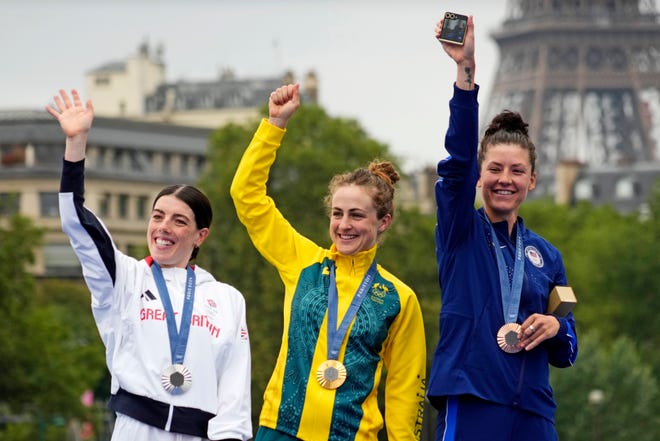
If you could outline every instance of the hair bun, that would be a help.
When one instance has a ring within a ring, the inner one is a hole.
[[[518,132],[525,136],[529,136],[528,129],[528,124],[523,119],[520,113],[508,110],[505,110],[496,116],[491,122],[485,132],[485,136],[489,136],[500,130],[504,130],[508,132]]]
[[[384,181],[390,185],[393,185],[400,180],[400,176],[395,169],[392,163],[388,161],[381,162],[377,161],[374,161],[369,164],[368,169],[371,173],[380,177]]]

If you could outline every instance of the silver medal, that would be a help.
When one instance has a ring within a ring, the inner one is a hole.
[[[176,394],[183,393],[189,390],[192,384],[192,374],[183,364],[174,364],[167,367],[162,371],[161,378],[161,383],[166,391],[172,394]]]

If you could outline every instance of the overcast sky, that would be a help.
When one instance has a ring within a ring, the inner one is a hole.
[[[332,116],[356,118],[371,137],[389,145],[392,151],[403,159],[406,171],[433,164],[445,155],[442,143],[448,120],[448,103],[456,68],[434,37],[434,25],[447,10],[474,16],[477,42],[476,82],[481,85],[480,100],[484,109],[498,59],[498,51],[489,34],[500,26],[505,14],[505,0],[85,0],[0,0],[0,83],[2,87],[0,109],[42,109],[60,88],[77,88],[85,95],[84,74],[110,61],[121,61],[137,52],[139,45],[146,41],[152,48],[163,45],[167,81],[214,79],[222,69],[232,69],[238,77],[273,77],[291,69],[299,80],[312,69],[319,77],[319,102]]]

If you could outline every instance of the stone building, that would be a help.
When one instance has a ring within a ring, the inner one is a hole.
[[[145,44],[141,44],[137,53],[121,61],[110,62],[89,71],[86,76],[86,94],[94,103],[95,111],[98,115],[189,126],[216,128],[232,122],[239,123],[256,118],[261,107],[265,105],[271,91],[283,84],[297,81],[292,72],[285,72],[278,76],[254,78],[238,78],[231,69],[224,69],[217,78],[204,80],[184,80],[169,83],[165,79],[165,67],[162,48],[151,49]],[[301,101],[309,103],[318,103],[318,79],[314,71],[308,71],[301,80]]]
[[[86,205],[102,218],[120,249],[130,252],[146,245],[146,228],[153,198],[163,186],[175,183],[194,184],[205,166],[209,137],[213,130],[230,122],[240,123],[257,118],[272,89],[295,79],[290,71],[279,77],[252,79],[236,78],[229,70],[216,80],[166,83],[162,49],[153,51],[143,44],[135,55],[128,56],[125,60],[109,62],[86,73],[85,97],[93,100],[95,113],[94,125],[89,137],[86,164]],[[0,216],[18,212],[31,218],[45,231],[44,247],[38,251],[32,271],[39,276],[80,276],[80,267],[60,226],[58,207],[59,180],[64,148],[64,137],[57,122],[43,111],[0,111]],[[314,103],[318,95],[316,74],[309,72],[302,83],[304,100]]]
[[[95,117],[94,126],[89,136],[86,163],[86,205],[101,217],[111,231],[118,247],[127,253],[146,244],[146,228],[153,198],[163,186],[175,183],[193,184],[205,166],[210,129],[175,126],[166,124],[139,122],[115,118]],[[0,112],[0,213],[4,215],[19,213],[33,219],[36,225],[45,230],[44,247],[37,252],[35,265],[30,269],[38,276],[76,276],[80,274],[79,265],[66,237],[61,231],[58,208],[59,182],[64,150],[64,137],[57,121],[44,111],[10,112]]]

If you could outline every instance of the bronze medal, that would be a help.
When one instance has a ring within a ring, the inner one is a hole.
[[[317,370],[316,376],[317,380],[322,387],[326,389],[336,389],[342,385],[346,379],[347,373],[346,369],[342,363],[336,360],[327,360],[321,364]]]
[[[497,336],[497,341],[499,346],[504,352],[511,353],[516,353],[523,349],[518,346],[520,339],[521,326],[516,323],[507,323],[501,327],[498,331]]]
[[[192,382],[192,376],[190,371],[186,367],[181,364],[174,364],[167,367],[162,371],[161,378],[161,383],[166,391],[172,394],[176,394],[185,392],[190,389]]]

